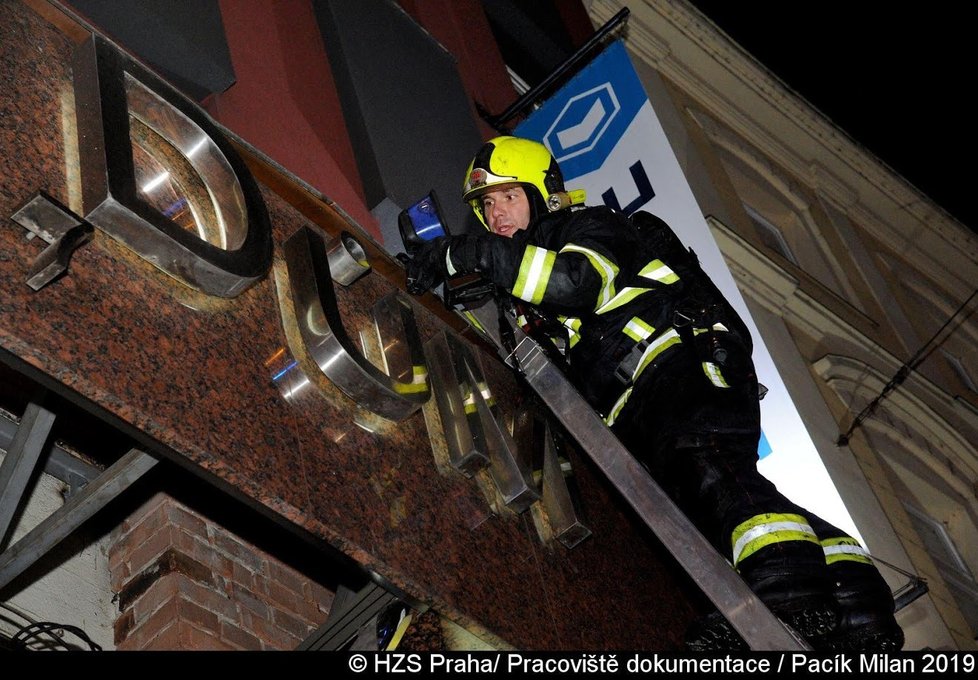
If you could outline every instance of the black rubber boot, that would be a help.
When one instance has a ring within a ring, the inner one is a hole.
[[[825,648],[825,639],[834,634],[838,618],[835,603],[824,575],[824,562],[818,568],[789,570],[783,565],[756,567],[747,571],[746,577],[752,590],[774,615],[814,649]],[[685,648],[690,651],[737,651],[749,649],[747,645],[726,619],[718,612],[714,612],[692,623],[685,636]]]
[[[790,569],[785,565],[757,568],[747,577],[752,589],[771,612],[815,648],[819,647],[826,636],[833,632],[837,619],[835,602],[831,594],[831,585],[826,576],[824,567],[810,570],[798,568]]]
[[[803,540],[789,540],[777,542],[759,549],[740,561],[736,569],[750,588],[772,613],[814,649],[824,648],[826,639],[834,633],[838,617],[833,589],[833,585],[821,545],[813,541]],[[687,631],[686,646],[688,650],[707,651],[747,649],[744,642],[723,617],[716,613],[698,621]]]
[[[832,592],[839,614],[838,622],[834,631],[823,639],[821,649],[832,651],[851,652],[888,652],[901,650],[904,644],[904,633],[894,617],[894,601],[889,587],[874,565],[861,562],[842,560],[827,566],[834,583]]]
[[[833,635],[837,624],[837,614],[833,606],[823,598],[797,600],[788,607],[771,608],[772,613],[787,626],[796,636],[809,644],[814,650],[829,649],[826,639]],[[686,650],[696,652],[735,651],[745,651],[750,648],[747,644],[719,611],[715,611],[693,622],[686,633],[684,642]]]

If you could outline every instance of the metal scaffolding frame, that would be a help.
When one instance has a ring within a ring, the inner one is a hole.
[[[18,510],[23,506],[32,489],[30,484],[42,455],[47,450],[48,438],[57,415],[32,401],[27,407],[8,448],[0,468],[0,591],[40,560],[84,523],[125,491],[135,482],[156,466],[157,459],[138,449],[132,449],[67,500],[64,505],[19,539],[8,546],[6,540]]]

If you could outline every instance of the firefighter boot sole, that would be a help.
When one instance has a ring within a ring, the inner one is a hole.
[[[797,637],[804,640],[815,649],[824,649],[827,645],[826,640],[834,632],[837,621],[837,614],[833,608],[821,601],[809,602],[802,601],[789,608],[782,607],[771,610]],[[717,610],[693,623],[687,632],[685,640],[685,648],[689,651],[705,652],[710,651],[747,651],[749,647],[726,619]]]
[[[905,637],[902,629],[891,616],[881,618],[872,618],[859,623],[844,621],[829,635],[824,638],[819,650],[838,652],[896,652],[902,649],[905,641]]]

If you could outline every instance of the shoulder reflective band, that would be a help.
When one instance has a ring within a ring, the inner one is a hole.
[[[538,304],[542,301],[552,270],[556,256],[555,252],[529,244],[525,251],[520,266],[516,282],[512,291],[513,295],[532,304]]]
[[[618,416],[628,400],[632,391],[633,387],[628,387],[618,399],[611,409],[608,415],[604,419],[604,421],[609,427],[613,425]]]
[[[804,517],[794,514],[765,513],[753,517],[736,527],[731,536],[733,547],[733,563],[735,567],[746,558],[765,547],[778,543],[792,541],[801,541],[819,544],[817,536]]]
[[[677,332],[673,329],[670,329],[651,342],[646,345],[631,375],[630,384],[613,406],[604,420],[609,427],[614,423],[628,399],[632,391],[631,387],[645,368],[660,354],[667,349],[681,342]],[[637,353],[640,346],[636,346],[632,351]],[[623,367],[619,366],[619,370]]]
[[[559,322],[564,326],[575,333],[579,332],[582,323],[580,318],[574,317],[570,317],[563,315],[557,315]]]
[[[838,538],[826,539],[821,541],[827,565],[840,561],[854,561],[868,564],[872,564],[872,560],[868,552],[859,544],[857,540],[851,537],[842,537]]]
[[[606,304],[615,296],[614,281],[618,273],[618,267],[607,258],[593,250],[573,244],[566,244],[559,253],[572,252],[582,254],[587,258],[598,273],[602,281],[602,288],[594,309],[599,308]]]
[[[674,329],[669,329],[650,343],[643,353],[634,372],[631,377],[633,383],[635,382],[648,365],[660,354],[668,348],[681,342],[679,335]]]
[[[679,277],[666,265],[660,260],[656,259],[649,263],[639,272],[639,276],[665,284],[671,284],[679,280]]]
[[[655,330],[636,316],[622,330],[639,343],[623,361],[616,372],[625,384],[634,383],[650,363],[665,350],[682,342],[676,329],[669,329],[649,344],[647,339]],[[616,402],[604,420],[609,427],[613,424],[633,389],[629,386]],[[721,382],[715,383],[720,387],[728,387],[717,369],[715,378]],[[713,325],[713,330],[722,331],[728,330],[720,323]],[[649,335],[640,338],[643,326],[650,329]],[[694,334],[705,333],[707,329],[694,329]],[[643,293],[649,289],[624,289],[619,297],[627,290],[637,290]],[[708,371],[707,376],[713,381],[714,377]],[[632,326],[636,322],[641,325]],[[704,371],[708,370],[704,363]],[[640,351],[641,355],[636,359]]]

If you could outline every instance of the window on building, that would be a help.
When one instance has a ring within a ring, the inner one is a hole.
[[[756,227],[763,243],[769,248],[777,252],[796,265],[800,265],[780,229],[774,225],[748,204],[744,204],[744,208]]]
[[[930,380],[948,392],[971,398],[978,396],[978,359],[973,350],[978,340],[978,326],[969,315],[957,316],[953,323],[949,323],[959,311],[960,298],[925,278],[918,272],[911,271],[900,262],[886,258],[885,262],[895,282],[894,286],[899,294],[898,299],[917,335],[916,346],[921,347],[931,341],[936,341],[941,353],[935,352],[916,369]],[[948,366],[958,381],[949,385]],[[940,360],[943,355],[946,365]]]
[[[843,266],[834,259],[820,225],[816,223],[809,208],[810,195],[800,186],[766,160],[742,148],[735,149],[721,148],[719,154],[734,189],[756,229],[757,236],[769,251],[781,256],[836,294],[853,303],[857,297],[846,280]]]
[[[932,517],[922,510],[909,504],[904,504],[914,527],[924,544],[924,548],[933,559],[941,575],[970,627],[973,636],[978,637],[978,584],[947,531],[943,523]]]

